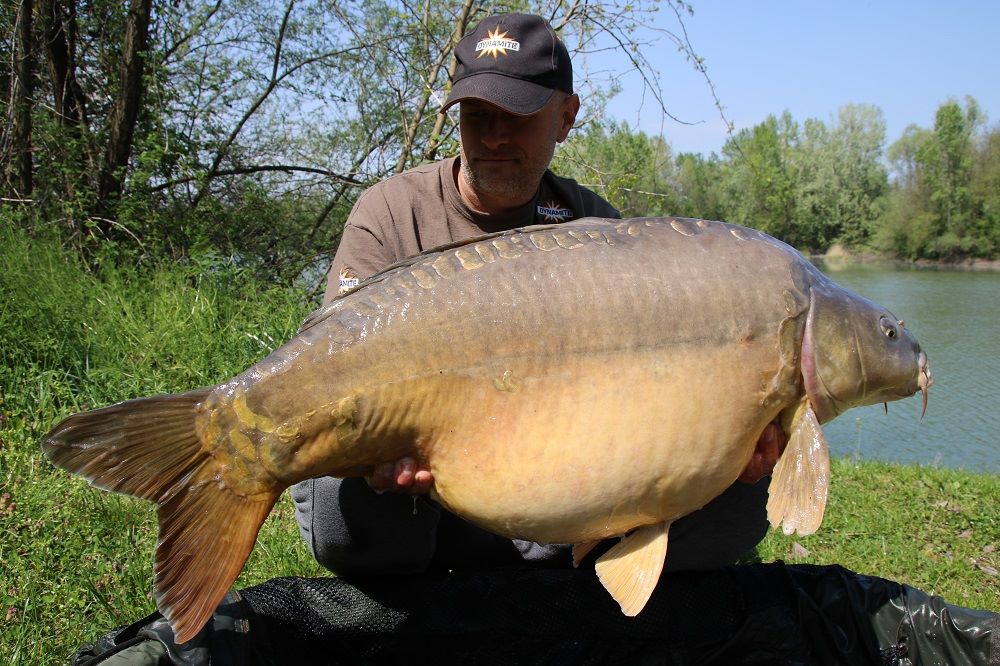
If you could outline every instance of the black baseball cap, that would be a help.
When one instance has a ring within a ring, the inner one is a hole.
[[[541,16],[513,13],[494,16],[482,20],[472,31],[464,36],[456,47],[457,68],[452,81],[452,89],[442,109],[442,113],[457,102],[471,99],[482,100],[515,115],[532,115],[545,105],[556,89],[573,94],[572,66],[568,51],[549,24]]]

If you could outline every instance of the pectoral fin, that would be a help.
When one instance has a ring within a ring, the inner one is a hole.
[[[623,613],[628,616],[635,616],[643,609],[650,597],[659,579],[667,553],[669,521],[640,528],[621,541],[598,559],[595,566],[597,574],[602,584],[620,605]]]
[[[817,417],[806,398],[796,408],[789,423],[783,424],[789,435],[787,447],[775,467],[769,489],[767,508],[768,520],[775,528],[780,524],[785,535],[796,533],[804,536],[815,532],[821,524],[827,499],[830,469],[828,446]]]

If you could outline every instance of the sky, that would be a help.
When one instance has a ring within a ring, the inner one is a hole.
[[[1000,2],[989,0],[947,2],[876,0],[693,0],[694,15],[683,17],[693,51],[703,57],[727,117],[737,130],[754,126],[770,115],[788,110],[799,124],[811,117],[832,124],[841,105],[866,104],[878,106],[885,116],[887,146],[899,138],[909,124],[932,129],[936,109],[950,98],[963,102],[967,95],[975,97],[990,126],[1000,124]],[[728,135],[707,83],[665,39],[652,53],[657,63],[669,112],[692,126],[663,118],[653,103],[641,101],[642,84],[635,74],[621,77],[622,91],[608,105],[610,114],[651,135],[663,134],[676,152],[719,153]],[[659,24],[678,33],[677,18],[666,8]]]

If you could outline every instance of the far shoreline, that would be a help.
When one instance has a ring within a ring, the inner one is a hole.
[[[904,267],[933,270],[983,272],[1000,272],[1000,259],[990,259],[968,258],[953,260],[937,260],[919,259],[914,261],[894,258],[873,253],[855,253],[847,250],[838,244],[834,244],[826,253],[818,254],[808,254],[809,261],[820,260],[827,264],[859,264],[876,263],[891,264],[898,267]]]

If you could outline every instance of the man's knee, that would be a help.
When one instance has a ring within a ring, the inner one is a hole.
[[[329,477],[321,477],[302,482],[293,487],[292,492],[299,531],[317,562],[327,569],[339,575],[362,575],[382,573],[417,573],[425,570],[433,555],[439,508],[426,499],[389,493],[375,494],[362,478],[340,479]]]

